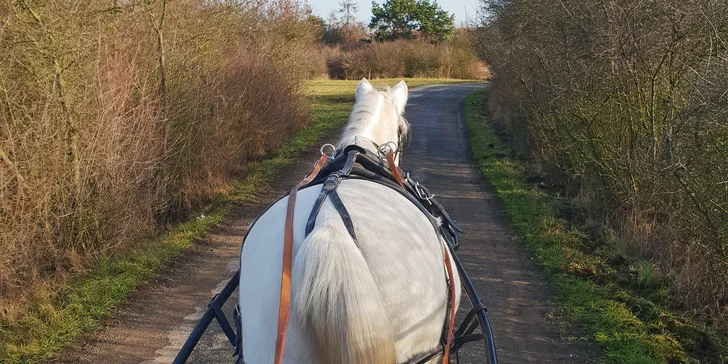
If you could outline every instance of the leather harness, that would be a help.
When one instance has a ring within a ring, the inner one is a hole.
[[[305,178],[290,191],[285,222],[283,256],[281,283],[279,307],[277,334],[275,349],[275,363],[282,363],[286,338],[287,328],[290,316],[290,292],[293,240],[293,219],[296,199],[298,190],[302,187],[308,184],[317,176],[327,160],[328,156],[322,153],[311,174]]]
[[[383,146],[377,154],[355,145],[350,145],[339,153],[331,157],[323,153],[310,174],[290,191],[285,226],[279,311],[276,343],[275,348],[275,364],[282,364],[285,345],[287,328],[290,316],[290,292],[293,239],[293,215],[298,189],[322,184],[322,188],[307,222],[305,232],[306,236],[314,229],[316,218],[324,201],[328,198],[339,214],[348,232],[358,247],[358,242],[352,220],[337,191],[338,186],[343,179],[359,179],[378,183],[393,189],[408,199],[427,216],[437,234],[442,236],[456,250],[458,243],[457,234],[463,230],[452,220],[443,207],[425,187],[407,177],[402,179],[403,172],[394,164],[394,154],[391,147]],[[449,360],[449,352],[452,345],[456,350],[463,343],[453,342],[453,331],[456,307],[455,300],[454,274],[451,263],[448,248],[443,245],[443,260],[448,280],[448,319],[444,326],[441,345],[431,351],[417,355],[402,364],[413,364],[427,362],[437,355],[443,354],[442,364],[447,364]],[[400,145],[405,145],[407,141],[400,140]]]
[[[485,340],[489,364],[498,364],[493,335],[487,315],[487,309],[477,293],[455,252],[459,246],[458,233],[463,232],[427,188],[412,179],[395,165],[395,153],[400,155],[411,139],[410,128],[403,129],[408,123],[404,117],[398,131],[399,144],[389,143],[380,146],[372,142],[378,152],[371,152],[354,144],[330,157],[323,152],[312,173],[290,191],[285,226],[278,326],[274,360],[281,364],[285,347],[286,331],[290,315],[290,290],[293,240],[293,212],[298,189],[322,184],[322,190],[315,203],[306,225],[305,235],[309,234],[315,226],[315,220],[327,196],[339,214],[355,244],[358,242],[352,220],[336,189],[342,179],[359,179],[381,184],[393,189],[409,200],[428,218],[436,232],[444,239],[443,258],[447,276],[449,307],[448,319],[444,325],[440,344],[432,350],[415,355],[401,364],[424,364],[439,355],[443,355],[443,363],[447,364],[451,349],[455,354],[466,343]],[[175,359],[174,364],[184,364],[212,320],[216,319],[235,350],[233,355],[237,357],[236,364],[245,364],[243,352],[243,332],[240,305],[235,306],[233,318],[235,329],[230,324],[222,311],[222,306],[239,284],[241,271],[238,270],[220,293],[216,294],[208,305],[208,309],[193,330]],[[472,306],[454,333],[455,302],[454,275],[450,259],[454,261],[464,289]],[[249,227],[249,233],[258,220]],[[474,332],[480,326],[482,333]],[[392,146],[398,149],[392,153]]]

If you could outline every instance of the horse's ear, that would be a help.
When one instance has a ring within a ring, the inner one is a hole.
[[[408,97],[408,88],[405,82],[402,80],[396,85],[392,88],[392,100],[398,112],[401,116],[404,112]]]
[[[372,86],[366,78],[363,78],[359,83],[356,89],[355,96],[357,101],[358,100],[360,99],[362,95],[374,89],[373,88]]]

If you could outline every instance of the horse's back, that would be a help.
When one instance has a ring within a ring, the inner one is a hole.
[[[352,239],[337,210],[329,200],[324,203],[316,219],[316,225],[309,238],[304,239],[305,226],[322,186],[315,186],[299,191],[294,216],[294,255],[292,285],[292,308],[286,351],[286,362],[315,363],[321,357],[319,347],[327,347],[317,339],[323,333],[316,333],[307,312],[295,312],[296,307],[312,307],[299,302],[302,297],[309,297],[311,292],[300,290],[333,289],[314,285],[339,285],[336,300],[358,302],[362,309],[374,308],[370,311],[359,311],[358,315],[382,313],[370,320],[386,320],[386,335],[391,335],[396,347],[397,362],[402,362],[410,356],[433,348],[439,341],[446,311],[447,289],[442,260],[442,246],[429,220],[416,206],[392,189],[373,182],[358,180],[343,180],[336,189],[353,222],[356,240]],[[287,201],[286,197],[272,206],[253,226],[246,239],[241,259],[241,304],[245,358],[250,363],[272,363],[275,341],[280,283],[283,235]],[[372,287],[365,296],[353,294],[359,284]],[[366,324],[367,317],[347,317],[348,321]],[[328,304],[313,297],[307,304],[317,306]],[[317,248],[322,248],[314,255],[300,253]],[[344,308],[347,302],[339,302]]]
[[[429,350],[439,343],[446,314],[447,292],[446,275],[443,264],[443,246],[430,221],[416,206],[398,192],[380,184],[364,181],[352,180],[343,182],[339,192],[344,203],[349,209],[359,242],[359,246],[384,300],[392,327],[396,344],[399,362],[405,361],[411,355]]]

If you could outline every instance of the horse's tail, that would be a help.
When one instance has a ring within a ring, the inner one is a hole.
[[[355,364],[392,364],[396,362],[396,358],[392,327],[377,286],[365,260],[352,238],[347,233],[337,237],[336,230],[320,228],[315,230],[306,238],[295,258],[293,276],[294,281],[300,279],[300,284],[295,284],[296,290],[292,307],[297,316],[304,319],[307,326],[313,329],[324,362],[330,364],[346,363]]]

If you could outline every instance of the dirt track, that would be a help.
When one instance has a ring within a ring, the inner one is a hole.
[[[488,307],[498,349],[499,363],[583,363],[588,361],[583,347],[560,336],[558,326],[546,319],[551,311],[549,300],[551,295],[534,265],[510,232],[499,202],[479,173],[470,158],[461,112],[461,102],[467,94],[483,86],[478,83],[442,86],[427,86],[410,91],[407,116],[413,127],[413,143],[404,153],[403,167],[416,180],[428,186],[465,230],[458,254]],[[285,169],[280,180],[254,203],[245,204],[226,217],[223,223],[203,240],[196,251],[188,254],[163,272],[158,280],[144,286],[107,323],[102,331],[82,344],[64,353],[58,362],[79,363],[114,363],[171,362],[210,299],[236,270],[241,240],[249,225],[260,212],[302,178],[309,170],[318,153],[318,146],[301,157],[299,161]],[[224,335],[216,328],[207,332],[190,361],[200,363],[231,362],[232,351]],[[482,346],[472,344],[464,348],[460,357],[462,363],[484,363]],[[235,295],[224,309],[229,314],[236,299]],[[335,141],[338,132],[333,132],[326,141]]]

